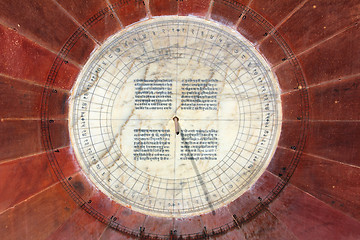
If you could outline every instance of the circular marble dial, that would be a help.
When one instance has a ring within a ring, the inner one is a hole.
[[[281,126],[281,109],[278,84],[267,63],[249,42],[236,32],[213,22],[189,17],[160,17],[139,23],[114,35],[95,51],[79,75],[70,100],[69,127],[72,144],[81,167],[96,186],[115,201],[134,210],[151,215],[165,217],[183,217],[210,212],[232,201],[249,189],[265,170],[276,148]]]

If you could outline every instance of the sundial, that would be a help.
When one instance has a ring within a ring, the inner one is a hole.
[[[96,187],[116,202],[141,213],[159,217],[187,217],[212,212],[236,199],[252,186],[265,170],[273,155],[279,138],[281,125],[281,104],[278,84],[267,63],[249,42],[236,31],[208,20],[189,17],[172,16],[154,18],[138,23],[119,32],[111,37],[94,52],[80,73],[72,91],[69,114],[69,129],[71,142],[80,166]]]
[[[131,239],[165,240],[208,239],[360,239],[358,189],[355,183],[359,176],[358,151],[354,146],[358,142],[359,116],[356,111],[356,98],[359,94],[358,48],[354,43],[359,35],[358,15],[359,1],[338,1],[334,4],[305,1],[269,1],[212,0],[42,1],[24,1],[2,1],[0,15],[1,56],[3,60],[0,64],[1,105],[0,203],[0,239]]]

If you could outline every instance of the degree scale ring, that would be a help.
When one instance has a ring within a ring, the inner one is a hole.
[[[122,31],[109,39],[91,56],[78,78],[70,99],[69,124],[71,140],[81,166],[96,186],[114,200],[144,214],[166,217],[184,217],[210,212],[234,200],[249,188],[260,176],[266,168],[276,148],[281,126],[281,108],[278,85],[267,64],[246,39],[236,32],[208,21],[187,17],[161,17],[143,22]],[[181,132],[179,136],[175,134],[173,116],[178,116]]]

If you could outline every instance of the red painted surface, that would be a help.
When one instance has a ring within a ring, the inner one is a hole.
[[[44,239],[49,236],[61,226],[78,208],[76,204],[65,191],[59,183],[49,188],[44,190],[38,194],[35,195],[13,208],[9,208],[7,211],[0,213],[0,239],[20,239],[25,237],[23,236],[30,236],[35,239]]]
[[[356,120],[360,120],[360,115],[357,109],[360,109],[360,76],[355,77],[351,77],[348,79],[344,79],[332,81],[327,84],[311,87],[309,90],[309,96],[312,102],[310,106],[310,114],[312,119],[319,120],[350,120],[354,121]]]
[[[81,65],[84,65],[88,59],[91,53],[95,49],[96,45],[95,41],[89,36],[87,35],[82,35],[74,45],[75,46],[72,46],[71,50],[68,55],[67,55],[65,60],[72,60]]]
[[[95,16],[101,11],[105,10],[109,6],[105,0],[76,1],[70,0],[62,0],[57,2],[70,14],[75,17],[79,24],[82,25],[86,23],[89,19]],[[110,14],[106,14],[105,19],[104,19],[89,27],[87,29],[91,35],[95,37],[99,42],[103,42],[107,38],[121,29],[120,23],[118,21],[114,16],[110,16]]]
[[[43,86],[35,85],[35,82],[20,80],[4,76],[0,76],[0,82],[1,86],[0,91],[0,114],[2,119],[31,119],[33,118],[40,119],[40,107],[42,99],[42,95],[44,90]],[[49,104],[52,106],[49,110],[49,115],[55,119],[67,119],[68,109],[68,105],[67,101],[69,97],[69,92],[57,90],[57,92],[52,94]]]
[[[69,239],[69,236],[74,239],[98,239],[105,230],[107,226],[97,220],[87,213],[81,209],[79,209],[73,213],[71,217],[66,221],[55,231],[47,239],[60,240],[64,240]]]
[[[33,41],[26,38],[15,31],[4,26],[0,25],[0,38],[2,43],[0,47],[0,53],[1,59],[6,59],[6,61],[1,61],[0,66],[0,72],[13,78],[26,81],[32,81],[41,85],[45,83],[50,69],[56,57],[56,54],[49,51]],[[68,63],[61,68],[58,78],[63,79],[60,84],[55,83],[54,86],[66,89],[70,89],[74,82],[78,72],[77,67],[70,63]],[[72,82],[68,80],[73,79]]]
[[[300,135],[302,131],[301,129],[302,125],[301,121],[297,121],[286,121],[282,122],[281,131],[280,137],[278,145],[285,148],[289,148],[289,150],[292,146],[296,146],[295,147],[299,144]]]
[[[179,7],[179,15],[185,15],[183,16],[189,15],[203,17],[205,17],[209,11],[210,5],[211,0],[200,0],[196,1],[188,0],[178,1]]]
[[[104,240],[116,240],[120,239],[129,240],[136,240],[139,238],[137,237],[133,237],[127,234],[122,233],[113,229],[109,227],[107,227],[100,237],[99,239]]]
[[[231,215],[236,215],[238,219],[242,218],[242,217],[246,218],[250,212],[264,200],[272,189],[274,188],[279,180],[277,177],[266,171],[265,171],[259,179],[251,188],[238,198],[232,202],[228,205],[228,209]]]
[[[358,197],[360,127],[359,122],[359,72],[360,68],[359,19],[360,4],[356,1],[326,1],[240,0],[234,1],[214,0],[212,5],[210,0],[193,1],[189,0],[109,1],[58,1],[59,5],[52,1],[2,1],[0,12],[0,132],[0,239],[21,239],[25,237],[36,239],[136,239],[101,223],[78,206],[59,183],[44,152],[41,135],[40,106],[44,85],[58,52],[75,31],[92,16],[110,5],[114,8],[99,22],[87,27],[88,34],[82,36],[70,51],[60,68],[53,86],[56,91],[49,98],[50,106],[49,113],[54,122],[49,124],[52,143],[57,164],[62,171],[62,177],[66,178],[89,207],[102,213],[106,219],[116,217],[115,222],[136,233],[145,228],[144,233],[169,234],[170,230],[176,230],[176,236],[207,231],[233,221],[232,215],[244,216],[267,196],[280,179],[284,179],[289,166],[299,145],[303,116],[303,104],[299,88],[299,75],[295,74],[294,67],[273,35],[268,33],[244,10],[243,6],[247,6],[275,26],[299,61],[308,89],[310,106],[308,135],[303,154],[289,184],[280,195],[252,220],[212,239],[359,239],[360,204]],[[67,121],[69,92],[78,76],[81,66],[86,63],[97,42],[101,44],[108,37],[125,27],[148,17],[145,2],[149,7],[151,16],[170,15],[192,15],[204,18],[211,8],[210,19],[237,29],[242,34],[254,44],[271,65],[279,82],[282,93],[283,122],[279,146],[267,170],[250,190],[233,202],[211,213],[184,219],[169,219],[146,216],[116,203],[97,190],[80,169],[70,144]]]
[[[294,72],[294,67],[292,63],[286,61],[282,64],[273,69],[274,74],[276,75],[282,92],[285,92],[297,90],[300,84],[295,71]],[[279,58],[280,57],[276,58],[279,59]]]
[[[267,35],[269,36],[265,37],[259,41],[256,42],[258,51],[262,54],[271,66],[276,66],[280,62],[285,61],[288,56],[286,51],[283,46],[279,45],[277,41],[279,40],[273,35]],[[261,33],[256,37],[260,38],[260,34],[262,33],[264,37],[264,35],[269,34],[263,30],[259,32]],[[289,81],[288,79],[283,81],[283,82],[288,83]],[[280,81],[282,80],[278,79],[280,83]],[[282,83],[281,86],[283,87]],[[288,74],[285,75],[288,76]]]
[[[53,184],[58,181],[52,174],[52,170],[45,153],[37,155],[31,156],[32,157],[21,158],[11,161],[2,163],[0,166],[0,174],[1,178],[0,185],[0,213],[11,207],[23,201]]]
[[[29,1],[13,0],[15,1],[2,1],[0,10],[1,22],[17,31],[21,34],[43,46],[54,51],[59,51],[64,43],[68,38],[78,27],[75,22],[67,16],[67,14],[53,1],[43,1],[39,0]]]
[[[174,228],[176,231],[177,236],[185,235],[188,234],[199,233],[203,232],[204,226],[201,220],[200,216],[196,216],[192,217],[179,219],[175,219],[174,224]]]
[[[242,231],[239,229],[232,229],[232,230],[220,236],[216,237],[212,238],[214,239],[219,240],[221,239],[222,240],[245,240],[245,238]]]
[[[360,62],[358,57],[360,54],[360,46],[356,43],[360,36],[359,26],[355,26],[336,36],[328,40],[322,44],[306,52],[299,56],[299,60],[302,64],[303,70],[309,85],[318,84],[331,80],[341,79],[344,77],[353,75],[359,72],[360,66]]]
[[[288,93],[281,96],[282,108],[283,116],[282,116],[284,121],[289,120],[298,120],[299,117],[302,117],[303,106],[302,99],[302,93],[299,91],[293,91],[295,92]]]
[[[307,153],[330,159],[332,160],[359,166],[358,157],[360,153],[360,148],[356,147],[360,144],[359,133],[360,135],[360,123],[356,122],[312,122],[310,125],[310,134],[307,141],[307,144],[304,150],[306,154]]]
[[[139,232],[140,231],[140,227],[142,227],[144,222],[146,218],[146,215],[142,214],[132,210],[129,208],[122,206],[120,206],[120,207],[116,214],[115,215],[117,218],[116,222],[120,224],[121,226],[133,231]]]
[[[41,143],[40,134],[40,121],[32,120],[27,120],[23,121],[19,120],[13,120],[9,121],[5,121],[1,122],[0,127],[0,149],[1,153],[0,160],[5,160],[17,158],[38,153],[43,150]]]
[[[262,16],[274,26],[278,25],[281,21],[291,14],[292,10],[293,11],[302,4],[303,0],[283,1],[285,0],[274,0],[270,1],[266,0],[253,0],[252,2],[251,0],[250,8],[254,10]]]
[[[209,213],[201,215],[201,220],[203,224],[208,230],[216,228],[221,227],[226,223],[229,223],[233,221],[233,219],[232,215],[227,206],[224,206]]]
[[[296,239],[296,238],[291,231],[287,229],[286,225],[274,216],[269,210],[266,210],[261,213],[252,221],[243,225],[241,228],[245,239],[269,239],[287,240]]]
[[[56,162],[59,166],[62,171],[62,175],[66,178],[73,174],[73,173],[77,172],[81,169],[78,163],[73,150],[72,147],[68,146],[66,147],[57,149],[58,151],[59,152],[54,152],[54,155],[56,159]]]
[[[238,21],[240,17],[243,17],[244,10],[247,5],[249,1],[250,0],[237,1],[233,1],[215,0],[212,8],[211,15],[211,19],[224,24],[225,25],[232,26],[234,27]]]
[[[333,240],[338,239],[353,239],[351,240],[359,239],[360,233],[359,222],[352,218],[347,216],[335,209],[312,196],[292,186],[288,186],[283,192],[279,198],[270,205],[269,209],[274,215],[278,219],[283,222],[290,231],[292,231],[297,239],[329,239]]]
[[[150,9],[151,15],[155,16],[168,15],[177,15],[178,11],[178,1],[174,0],[149,0]]]
[[[279,28],[280,33],[284,35],[285,39],[289,42],[294,52],[300,52],[307,49],[309,47],[328,38],[334,34],[355,23],[359,18],[358,12],[360,11],[360,7],[358,1],[336,1],[338,0],[320,1],[313,0],[305,2],[307,3],[295,13],[284,23]],[[335,53],[338,51],[327,51],[330,52]]]
[[[358,220],[360,219],[360,202],[358,195],[360,188],[359,184],[355,184],[360,177],[360,170],[357,166],[352,166],[331,160],[325,159],[318,157],[314,157],[308,154],[304,154],[291,180],[291,184],[307,192],[318,199],[354,218]]]
[[[131,0],[133,1],[124,1],[110,0],[112,1],[108,1],[112,4],[114,10],[113,10],[118,18],[119,18],[121,23],[124,27],[139,21],[142,19],[146,18],[147,16],[145,5],[143,1]]]
[[[276,150],[271,162],[270,163],[267,168],[267,170],[276,176],[282,175],[279,177],[283,177],[283,176],[290,165],[291,162],[293,158],[294,154],[295,151],[289,148],[279,147]]]
[[[171,218],[163,218],[159,217],[147,216],[144,222],[143,227],[144,228],[146,233],[151,233],[161,235],[168,235],[170,234],[170,230],[174,229],[174,220]]]
[[[253,44],[255,45],[257,43],[262,39],[263,39],[265,33],[267,33],[262,24],[255,19],[257,18],[253,17],[250,13],[247,13],[243,14],[242,18],[237,28],[237,31],[241,34]]]
[[[64,62],[61,66],[57,74],[57,75],[56,79],[54,83],[54,87],[59,87],[67,90],[71,90],[75,82],[80,71],[81,70],[77,67],[76,67],[69,62],[67,63]]]

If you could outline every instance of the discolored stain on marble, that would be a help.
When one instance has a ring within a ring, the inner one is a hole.
[[[342,239],[358,239],[360,236],[360,225],[358,221],[333,208],[325,203],[306,193],[290,185],[288,185],[277,199],[269,206],[269,210],[273,213],[276,218],[286,225],[287,229],[293,233],[297,239],[329,239],[333,240]]]
[[[289,231],[285,225],[273,215],[270,211],[266,209],[266,210],[260,213],[254,220],[242,225],[241,229],[244,235],[245,239],[249,240],[262,239],[267,239],[288,240],[293,240],[297,239],[293,234],[293,233]]]
[[[178,1],[179,7],[179,13],[177,14],[184,16],[188,15],[192,15],[201,17],[205,17],[207,14],[209,10],[211,0],[200,0],[196,1],[188,0]]]
[[[83,25],[89,20],[101,11],[103,11],[107,8],[108,4],[105,0],[78,1],[70,0],[59,0],[58,3],[73,17],[79,22],[79,24]],[[99,42],[102,42],[110,36],[121,29],[121,25],[115,17],[114,15],[110,15],[111,11],[103,17],[97,22],[93,24],[89,27],[87,29],[91,35],[95,37]]]
[[[288,42],[293,50],[293,51],[298,52],[302,51],[314,44],[320,42],[339,31],[340,31],[359,20],[360,5],[358,1],[351,0],[349,1],[340,1],[336,0],[320,1],[312,0],[306,2],[305,5],[296,12],[283,24],[279,28],[280,32]],[[337,50],[330,52],[338,52]]]
[[[14,79],[3,76],[0,76],[0,114],[2,119],[15,118],[36,118],[40,119],[40,106],[44,89],[44,88],[31,82]],[[49,103],[52,106],[49,112],[49,115],[54,118],[67,118],[67,111],[68,107],[67,100],[69,96],[68,92],[60,91],[53,95]]]
[[[0,174],[1,178],[0,185],[0,212],[6,211],[4,210],[15,205],[48,187],[58,181],[52,173],[52,170],[45,153],[37,155],[21,158],[0,164]]]
[[[140,1],[136,0],[126,1],[111,0],[108,2],[110,2],[113,8],[113,10],[117,16],[120,20],[122,25],[125,27],[132,24],[137,22],[147,17],[147,15],[144,1]]]
[[[47,48],[56,51],[60,50],[64,43],[73,32],[77,29],[77,25],[52,1],[43,1],[39,0],[29,1],[13,0],[15,1],[2,1],[0,4],[0,16],[1,20],[5,25],[15,29],[21,34]]]
[[[286,20],[286,17],[293,11],[303,2],[305,1],[301,0],[294,0],[290,1],[278,0],[274,0],[270,1],[266,0],[252,0],[251,3],[249,7],[254,10],[262,16],[274,26],[278,24],[282,21]]]
[[[178,1],[176,0],[149,0],[150,11],[152,16],[171,15],[177,15],[178,11]]]
[[[360,46],[357,41],[360,37],[360,31],[359,26],[355,26],[319,45],[301,55],[298,58],[302,65],[303,70],[309,85],[322,83],[331,80],[340,79],[343,77],[350,76],[359,73],[360,66],[360,62],[359,58],[360,54]]]
[[[242,15],[244,12],[244,6],[248,6],[249,0],[235,1],[233,1],[215,0],[213,4],[212,10],[211,13],[211,19],[212,19],[225,25],[231,26],[235,26],[238,21],[240,17],[244,17]]]
[[[0,239],[21,239],[28,236],[34,239],[44,239],[47,237],[62,225],[74,212],[78,207],[68,194],[59,183],[30,198],[13,208],[11,208],[4,212],[0,216]]]
[[[90,215],[81,209],[79,209],[60,227],[49,236],[48,239],[57,240],[64,239],[68,239],[70,235],[72,239],[99,239],[99,238],[107,226],[104,224],[98,221]]]
[[[360,169],[354,166],[350,166],[336,161],[324,159],[305,154],[304,154],[294,174],[291,179],[291,184],[307,192],[318,199],[348,215],[360,221],[360,202],[358,195],[360,188],[359,184],[355,184],[360,177]]]

